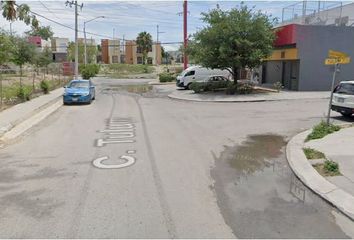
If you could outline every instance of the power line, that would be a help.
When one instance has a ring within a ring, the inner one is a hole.
[[[31,10],[30,11],[31,13],[35,15],[45,19],[56,24],[61,26],[72,30],[75,31],[75,28],[72,27],[61,23],[59,22],[44,16]],[[99,34],[90,32],[86,32],[87,34],[95,36],[103,37],[111,39],[111,36]],[[82,33],[84,32],[80,30],[79,30],[78,31]]]
[[[39,0],[39,1],[43,7],[47,9],[48,11],[49,12],[53,14],[57,19],[59,17],[47,7],[43,2]]]

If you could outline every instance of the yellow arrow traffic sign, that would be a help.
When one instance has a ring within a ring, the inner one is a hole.
[[[337,59],[330,58],[326,58],[328,59],[325,59],[325,65],[335,65],[337,63]]]
[[[329,50],[328,55],[329,58],[345,58],[349,56],[345,53],[337,51],[331,50]]]
[[[329,58],[325,59],[325,65],[329,65],[342,64],[346,64],[350,63],[350,59],[351,61],[350,57],[346,57],[344,58]]]

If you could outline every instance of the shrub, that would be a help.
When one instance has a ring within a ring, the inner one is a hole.
[[[189,87],[189,89],[194,91],[195,93],[199,93],[203,91],[205,91],[205,83],[196,82],[192,82]]]
[[[144,65],[143,70],[144,73],[149,73],[149,69],[148,66]]]
[[[237,93],[240,94],[248,94],[252,93],[253,89],[253,85],[249,83],[238,83],[237,86]]]
[[[226,94],[230,95],[234,95],[235,94],[237,89],[237,85],[234,84],[234,82],[231,82],[231,81],[227,83],[226,90]]]
[[[315,126],[314,127],[311,133],[307,136],[306,141],[308,141],[314,139],[319,139],[324,137],[327,135],[340,130],[340,126],[339,126],[332,124],[327,124],[326,122],[322,121],[317,125]]]
[[[335,161],[326,160],[324,164],[324,170],[328,172],[329,173],[339,174],[339,167],[338,163],[334,162]]]
[[[17,93],[17,97],[22,101],[29,101],[30,99],[30,95],[31,97],[32,92],[31,88],[27,86],[21,86],[23,87],[19,87]]]
[[[159,81],[162,82],[171,82],[175,80],[176,79],[174,75],[169,73],[162,73],[160,74],[159,75]]]
[[[282,82],[277,82],[273,84],[273,86],[279,93],[280,91],[283,87],[281,83]]]
[[[44,93],[44,94],[48,94],[49,92],[50,85],[49,85],[48,81],[44,80],[43,79],[40,83],[40,87]]]
[[[86,65],[80,65],[80,68],[79,68],[81,75],[83,79],[89,79],[96,76],[99,73],[100,67],[98,64],[88,64]]]

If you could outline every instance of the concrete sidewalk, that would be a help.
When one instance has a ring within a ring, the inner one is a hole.
[[[320,99],[329,98],[330,92],[325,91],[317,92],[292,92],[282,91],[278,93],[264,93],[241,95],[227,95],[223,92],[212,92],[197,94],[190,90],[175,90],[168,96],[173,99],[202,102],[251,102],[274,101],[287,100],[310,99]]]
[[[43,95],[26,102],[19,104],[0,112],[0,138],[7,132],[14,128],[16,126],[27,120],[34,115],[44,110],[58,101],[61,97],[63,93],[63,89],[59,88],[50,92],[49,94]]]
[[[290,165],[294,172],[302,181],[306,185],[322,197],[328,201],[354,221],[354,153],[353,149],[354,143],[354,127],[350,127],[348,128],[344,128],[321,139],[315,140],[304,143],[306,137],[312,130],[306,131],[297,135],[291,139],[287,146],[287,158]],[[342,176],[325,177],[321,176],[312,166],[310,160],[308,160],[302,150],[305,147],[309,147],[315,149],[324,153],[328,159],[332,160],[338,163]]]

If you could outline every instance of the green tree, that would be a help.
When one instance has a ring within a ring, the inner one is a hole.
[[[53,37],[54,34],[50,26],[44,27],[40,27],[36,28],[32,26],[30,31],[27,31],[26,34],[30,36],[39,36],[43,39],[47,40]]]
[[[164,47],[161,47],[161,57],[164,59],[166,64],[168,64],[170,59],[171,59],[171,57],[169,53],[165,51]]]
[[[0,30],[0,64],[3,64],[9,61],[10,61],[11,55],[11,50],[13,46],[11,39],[8,33],[2,30]]]
[[[139,33],[137,39],[136,38],[137,47],[140,48],[141,51],[143,55],[143,64],[146,64],[147,56],[149,51],[151,51],[153,42],[152,43],[152,38],[151,34],[144,31]]]
[[[13,45],[9,36],[5,31],[0,31],[0,65],[1,65],[9,61],[11,57],[11,50],[13,46]],[[0,70],[0,110],[2,107],[3,92],[2,85],[2,75],[1,77],[2,72]]]
[[[94,63],[97,55],[97,46],[95,45],[89,45],[88,43],[87,48],[87,60],[88,64],[93,63]],[[70,42],[68,46],[68,60],[70,61],[74,61],[75,59],[75,44],[74,42]],[[78,57],[79,63],[84,63],[84,43],[79,43],[78,46]]]
[[[14,38],[14,46],[12,49],[12,57],[11,61],[20,67],[20,85],[22,88],[22,84],[23,66],[24,64],[32,62],[33,55],[34,57],[35,55],[35,46],[27,42],[25,39],[21,38]]]
[[[16,4],[16,1],[3,1],[5,0],[1,1],[2,14],[5,19],[9,21],[14,21],[18,20],[22,21],[27,25],[32,25],[32,27],[37,28],[39,27],[39,23],[35,15],[31,14],[30,7],[26,4],[19,4],[21,5]]]
[[[256,12],[244,5],[242,3],[240,9],[234,8],[228,11],[223,11],[219,8],[212,10],[207,13],[202,13],[202,20],[208,25],[194,35],[186,51],[196,63],[200,64],[205,67],[225,69],[229,70],[233,77],[236,85],[238,70],[242,68],[252,68],[261,64],[262,59],[266,58],[271,52],[273,48],[273,43],[275,36],[273,29],[273,24],[276,19],[272,19],[270,15],[263,14],[259,11]]]
[[[45,47],[42,52],[39,52],[33,57],[32,62],[35,66],[37,70],[37,74],[38,72],[38,68],[41,67],[46,67],[46,71],[48,74],[48,65],[53,62],[53,58],[51,49],[49,47]]]

